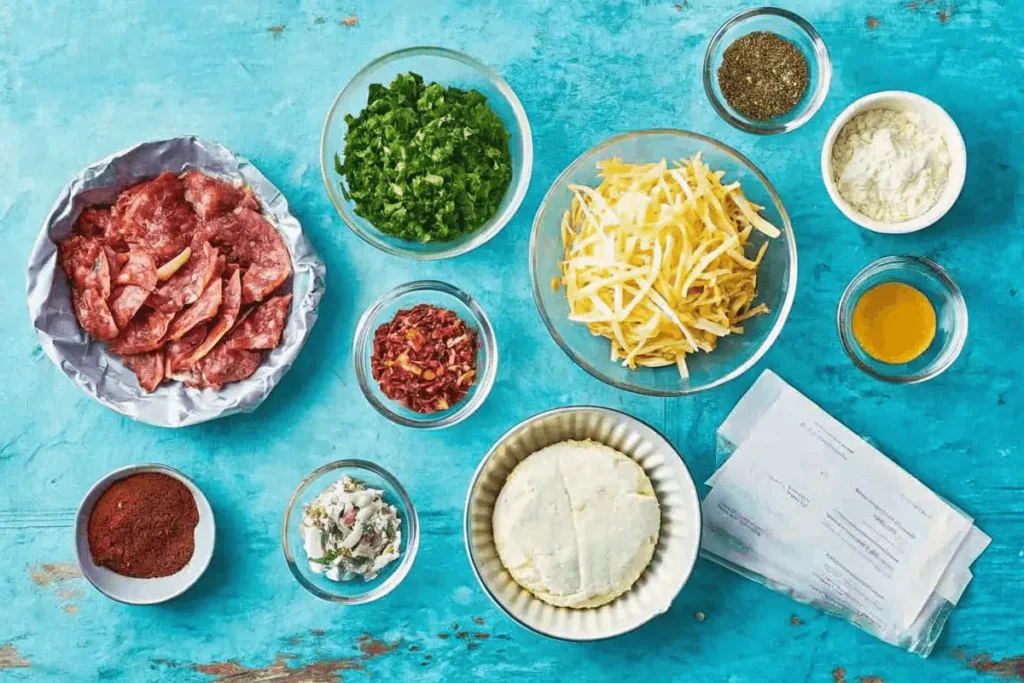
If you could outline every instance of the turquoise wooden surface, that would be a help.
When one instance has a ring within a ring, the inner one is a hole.
[[[782,3],[811,20],[829,46],[836,70],[829,99],[813,121],[793,134],[762,139],[734,131],[714,115],[699,85],[703,48],[726,16],[753,3],[727,0],[617,2],[324,0],[67,3],[5,0],[0,10],[0,388],[0,680],[198,681],[515,680],[654,678],[687,682],[1024,680],[1024,471],[1021,467],[1022,373],[1016,354],[1022,312],[1021,131],[1024,5],[1014,0],[872,0],[798,0]],[[702,561],[670,612],[637,632],[609,642],[574,646],[533,636],[506,619],[480,592],[465,558],[461,532],[463,498],[472,470],[494,439],[520,419],[557,405],[592,403],[621,408],[665,430],[701,482],[714,468],[714,429],[764,366],[773,369],[972,516],[994,540],[932,658],[923,661]],[[174,432],[133,423],[89,400],[44,357],[28,322],[24,297],[24,265],[42,219],[64,183],[85,164],[135,142],[189,133],[218,140],[251,160],[284,191],[330,271],[319,323],[293,369],[258,412]],[[789,323],[758,369],[715,391],[688,399],[662,400],[622,394],[585,375],[555,346],[540,321],[529,290],[527,248],[531,219],[550,182],[577,154],[616,131],[659,126],[686,128],[719,138],[753,159],[777,186],[793,220],[800,256],[799,286]],[[316,151],[322,119],[334,94],[363,63],[394,48],[435,43],[467,51],[502,71],[531,115],[536,155],[532,188],[518,216],[493,242],[453,261],[419,264],[385,256],[355,238],[334,214],[321,184]],[[393,426],[370,409],[355,384],[348,350],[356,318],[375,296],[398,282],[425,277],[448,280],[476,295],[490,314],[500,340],[501,368],[493,393],[477,415],[450,430],[425,434]],[[916,90],[945,106],[963,130],[970,164],[963,196],[945,220],[917,235],[886,237],[855,228],[830,204],[819,176],[820,145],[832,117],[861,94],[888,88]],[[80,497],[105,471],[153,459],[187,471],[203,487],[218,515],[218,546],[210,571],[188,595],[161,607],[133,608],[106,599],[74,575],[71,520]],[[382,462],[406,484],[423,518],[422,548],[412,574],[395,593],[374,605],[345,609],[319,601],[300,588],[285,567],[278,536],[283,508],[295,484],[313,468],[344,455]],[[925,254],[948,268],[966,295],[972,327],[964,354],[949,372],[922,386],[894,387],[872,381],[846,361],[835,334],[834,311],[843,287],[858,269],[878,256],[895,253]]]

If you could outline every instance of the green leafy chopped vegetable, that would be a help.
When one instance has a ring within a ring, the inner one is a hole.
[[[451,240],[480,228],[495,215],[512,179],[509,133],[500,118],[488,107],[485,96],[475,90],[466,91],[433,83],[425,85],[421,75],[410,73],[397,76],[388,87],[378,84],[370,85],[367,107],[357,116],[346,115],[345,161],[335,154],[335,169],[344,179],[341,191],[355,203],[355,212],[383,232],[403,240],[423,242]]]

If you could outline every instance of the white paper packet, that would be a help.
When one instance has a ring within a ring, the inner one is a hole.
[[[949,614],[972,578],[969,567],[991,541],[966,515],[940,499],[871,446],[842,426],[770,371],[765,371],[725,420],[718,432],[718,461],[725,464],[706,483],[716,488],[705,500],[705,530],[702,548],[706,557],[771,588],[845,619],[883,640],[927,657]],[[788,464],[816,448],[815,457],[834,456],[816,473],[814,461]],[[804,419],[787,434],[772,428],[797,412]],[[806,441],[780,461],[774,454],[789,446],[788,438]],[[855,500],[832,501],[830,485],[838,491],[856,491]],[[891,529],[900,548],[882,548],[890,540],[871,536]],[[898,531],[900,524],[874,523],[889,513],[892,506],[896,520],[912,527]],[[866,480],[865,491],[849,487],[847,480]],[[765,467],[759,467],[757,448],[770,453],[763,458]],[[802,495],[799,487],[811,485],[810,495]],[[791,469],[773,473],[772,467]]]

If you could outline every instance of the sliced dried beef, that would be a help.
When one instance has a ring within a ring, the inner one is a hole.
[[[116,288],[111,296],[109,306],[118,327],[123,329],[142,307],[150,296],[150,292],[136,285],[124,285]]]
[[[198,325],[214,318],[220,309],[222,299],[223,281],[219,278],[215,278],[208,285],[197,301],[188,308],[178,313],[171,325],[168,334],[168,339],[175,340],[180,338]]]
[[[97,288],[88,288],[84,289],[72,288],[72,301],[75,314],[83,330],[90,336],[101,341],[108,341],[118,336],[119,331],[105,298]]]
[[[242,208],[235,212],[207,222],[200,230],[199,235],[221,249],[229,263],[237,263],[244,272],[242,280],[242,302],[249,303],[262,300],[280,286],[291,275],[291,258],[283,239],[274,227],[260,214],[250,209]]]
[[[286,322],[292,296],[291,294],[272,297],[259,304],[238,324],[225,341],[225,345],[232,349],[269,350],[278,347]]]
[[[262,360],[261,354],[256,351],[229,348],[223,343],[215,346],[197,365],[204,381],[214,387],[219,388],[228,383],[240,381],[248,378],[257,370]]]
[[[144,354],[122,356],[122,361],[135,372],[139,384],[146,392],[153,392],[163,380],[165,372],[164,361],[164,353],[160,350],[154,350]]]
[[[180,180],[173,173],[165,172],[156,178],[128,189],[117,198],[112,214],[112,232],[108,234],[108,241],[115,245],[120,242],[141,247],[150,252],[160,262],[171,259],[190,244],[198,222],[197,216],[191,206],[185,199],[185,190]]]
[[[190,170],[181,175],[181,181],[185,189],[185,198],[192,206],[199,217],[204,220],[214,218],[231,212],[240,204],[247,194],[243,187],[234,185],[230,182],[214,178],[196,170]]]
[[[88,207],[83,210],[74,224],[73,231],[76,234],[85,236],[103,238],[109,228],[111,220],[111,207]]]
[[[168,341],[164,349],[166,356],[166,366],[168,377],[174,371],[188,369],[186,362],[193,353],[202,343],[207,335],[207,325],[198,325],[178,339]]]
[[[205,241],[201,246],[193,250],[188,262],[154,292],[150,303],[153,307],[166,313],[175,313],[187,305],[196,302],[216,272],[218,250]]]
[[[241,303],[241,287],[239,275],[235,272],[225,286],[220,310],[217,317],[213,322],[202,344],[187,358],[186,365],[192,365],[196,363],[209,353],[232,327],[235,323],[239,314]]]
[[[102,240],[92,237],[74,235],[60,242],[58,247],[60,263],[72,287],[80,290],[95,289],[104,300],[110,295],[111,287],[110,269]]]
[[[115,281],[122,285],[135,285],[149,292],[155,290],[157,283],[157,270],[155,261],[152,255],[140,248],[134,248],[129,251],[126,261],[120,266]]]
[[[109,351],[119,356],[143,354],[158,349],[163,345],[165,336],[173,315],[150,309],[146,309],[134,317],[116,338],[109,343]]]

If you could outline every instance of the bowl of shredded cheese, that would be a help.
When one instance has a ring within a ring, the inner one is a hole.
[[[716,387],[742,374],[764,355],[780,333],[792,305],[797,277],[795,240],[789,218],[772,184],[751,162],[731,148],[705,136],[680,130],[658,129],[621,134],[603,142],[576,159],[554,182],[535,217],[530,248],[534,297],[544,322],[558,345],[584,370],[612,386],[641,394],[661,396],[687,395]]]

